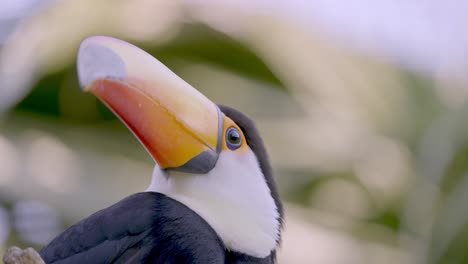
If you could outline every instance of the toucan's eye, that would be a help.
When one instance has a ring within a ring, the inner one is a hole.
[[[229,149],[234,150],[240,147],[242,142],[241,133],[235,127],[231,127],[226,130],[226,143]]]

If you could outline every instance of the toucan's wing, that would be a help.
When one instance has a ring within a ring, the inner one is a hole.
[[[200,216],[184,205],[160,193],[143,192],[132,195],[109,207],[97,212],[69,228],[42,249],[40,253],[45,262],[58,264],[71,263],[212,263],[224,263],[225,257],[223,244],[213,230]]]

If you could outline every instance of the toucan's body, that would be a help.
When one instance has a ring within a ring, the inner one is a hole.
[[[223,263],[225,256],[222,243],[212,228],[201,217],[184,205],[163,194],[152,192],[143,192],[132,195],[113,205],[94,214],[71,227],[41,251],[41,255],[47,263],[136,263]]]
[[[99,211],[68,229],[41,251],[42,258],[48,263],[64,264],[99,263],[203,263],[207,264],[228,263],[273,263],[274,254],[262,259],[249,256],[241,253],[226,251],[222,241],[207,222],[185,205],[163,194],[152,192],[142,192],[130,196],[106,209]]]
[[[83,42],[78,53],[78,70],[80,81],[85,90],[94,94],[119,116],[145,147],[156,162],[150,185],[146,191],[132,195],[111,206],[92,215],[69,228],[41,250],[40,254],[47,263],[65,264],[82,263],[192,263],[208,264],[213,263],[274,263],[282,224],[282,207],[279,199],[265,148],[253,122],[243,114],[229,107],[216,105],[175,75],[156,60],[134,46],[115,39],[104,37],[91,37]]]

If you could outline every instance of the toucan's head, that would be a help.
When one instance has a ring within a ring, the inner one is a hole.
[[[149,191],[161,192],[183,203],[203,217],[219,235],[227,249],[261,258],[274,254],[280,240],[282,209],[265,148],[254,124],[250,119],[238,111],[226,106],[216,105],[146,52],[130,44],[113,38],[97,36],[88,38],[82,42],[78,54],[78,72],[80,83],[83,89],[94,94],[116,114],[136,136],[156,162]]]

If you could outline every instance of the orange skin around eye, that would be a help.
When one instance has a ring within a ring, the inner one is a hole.
[[[237,124],[228,117],[224,115],[223,124],[222,147],[222,151],[246,151],[248,148],[245,137],[242,131],[237,125]],[[241,136],[241,146],[238,148],[234,150],[229,149],[229,148],[226,143],[226,130],[231,127],[232,127],[236,128],[239,132]]]

